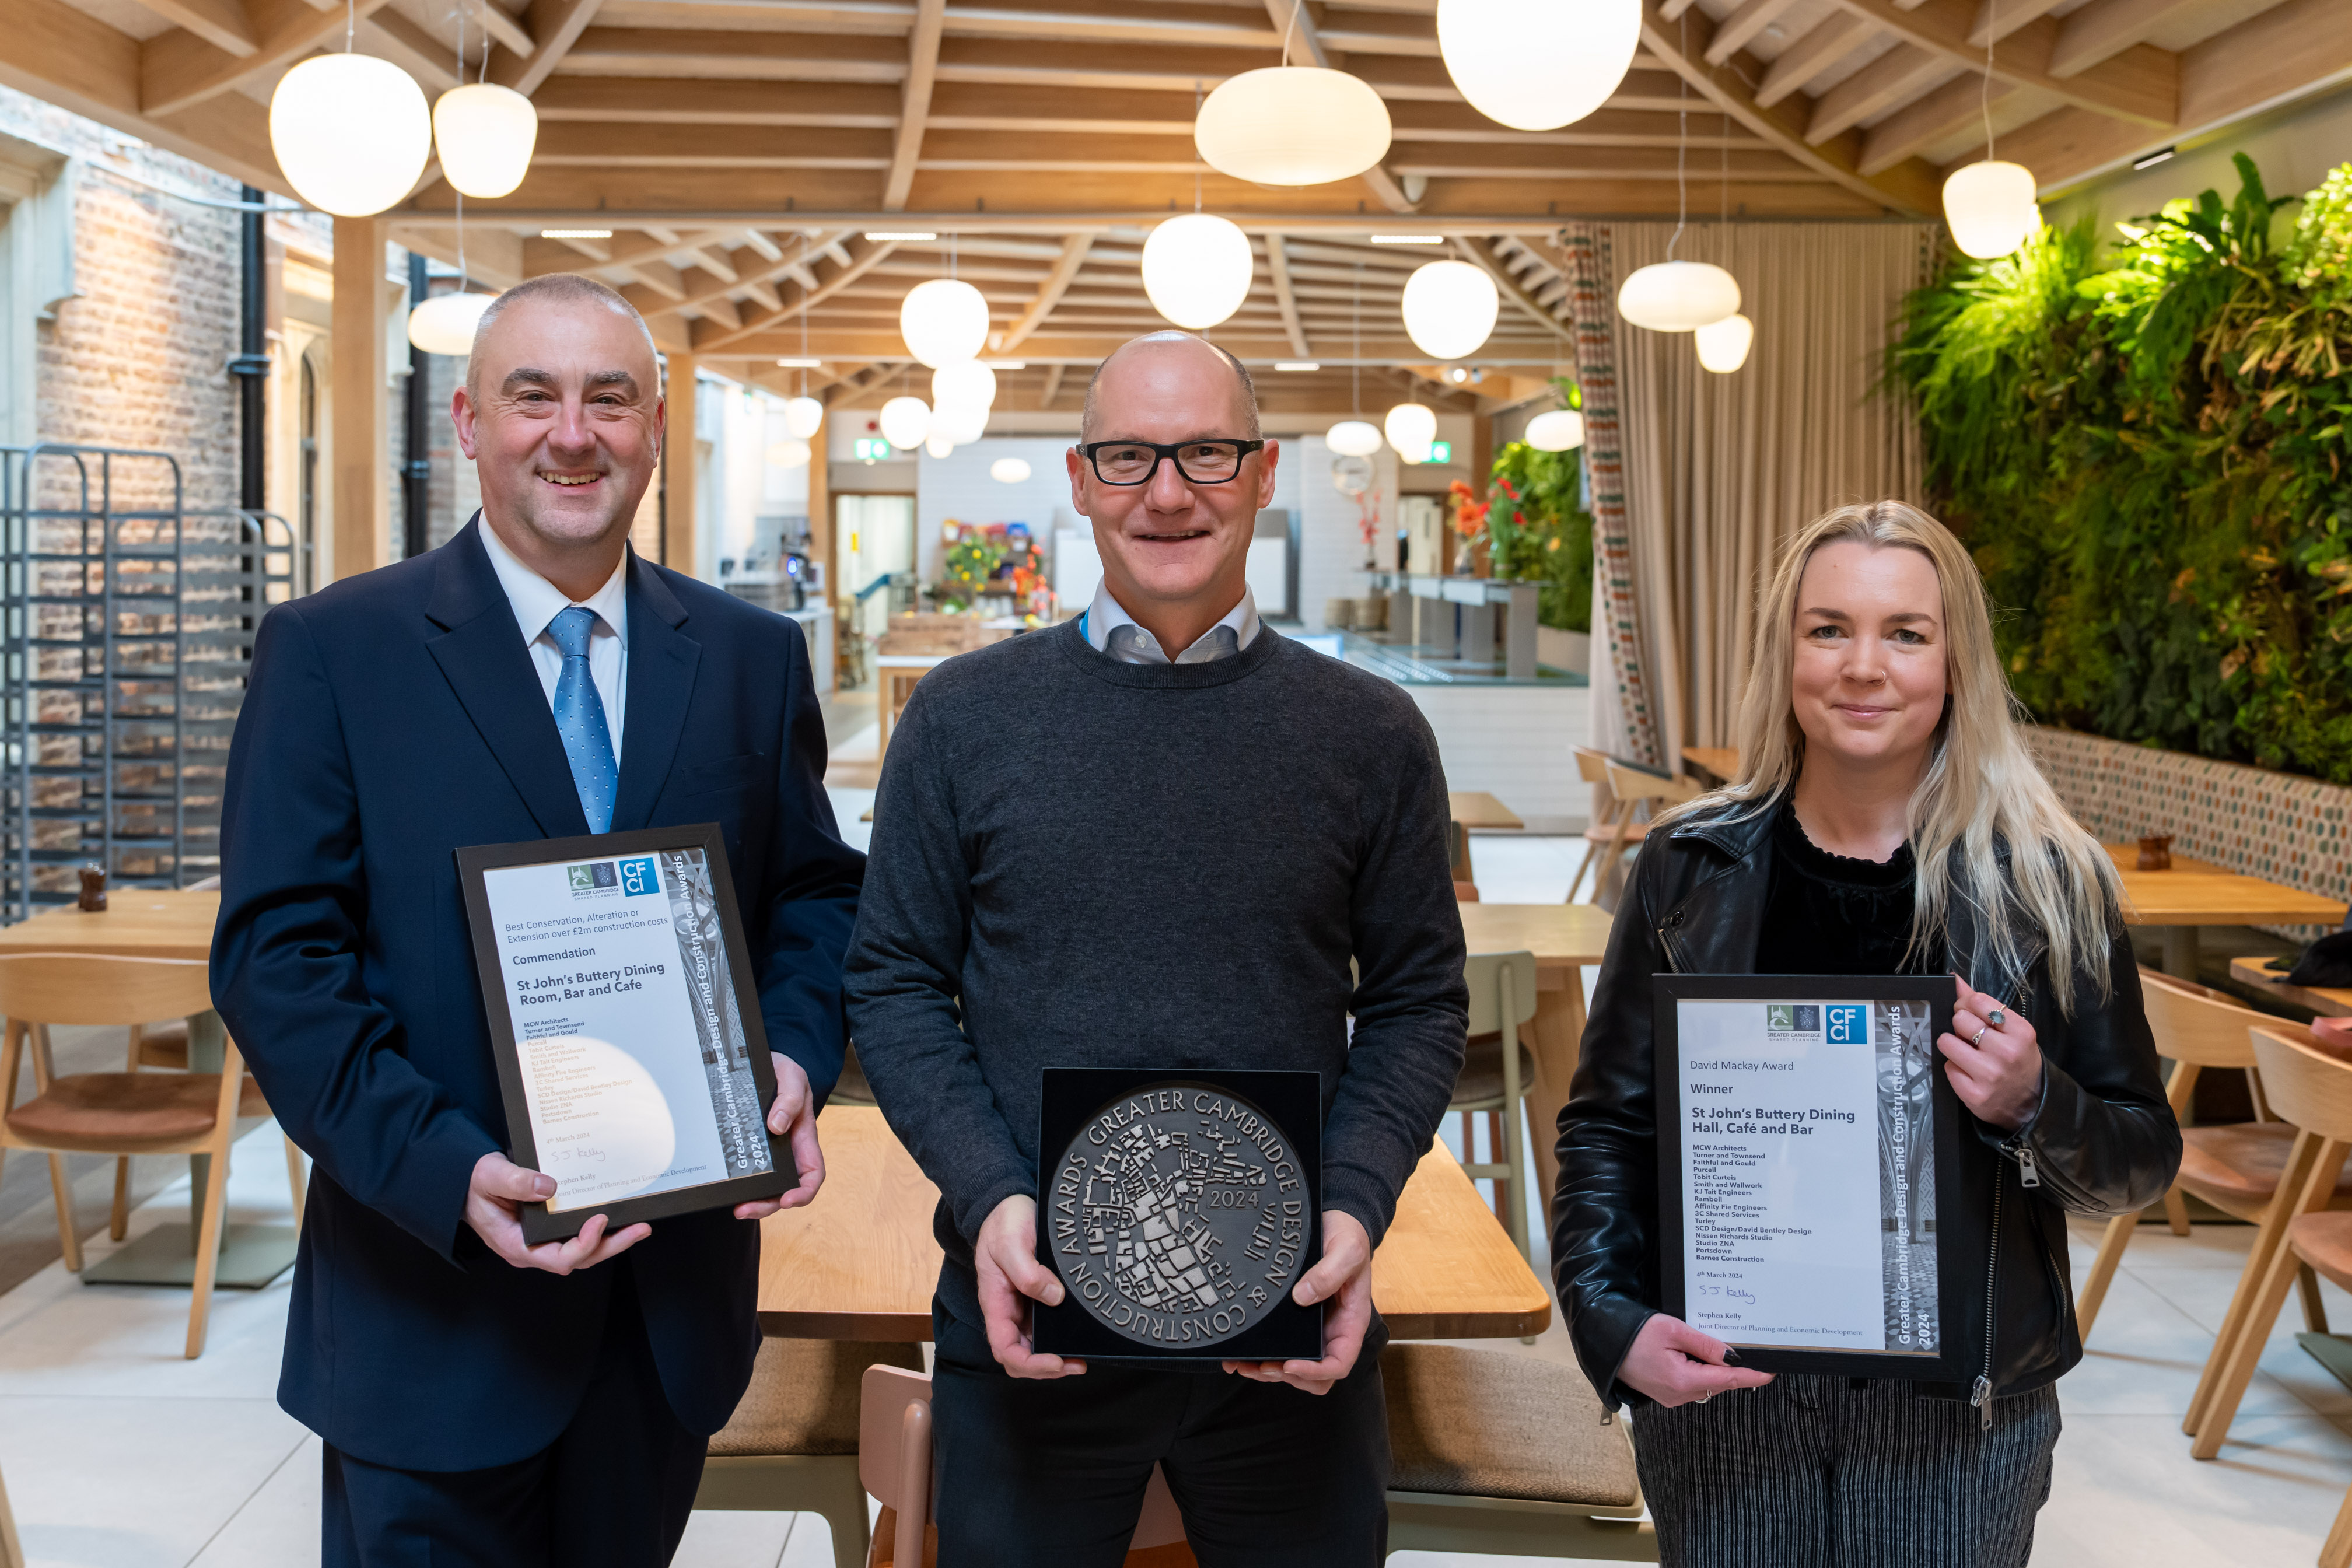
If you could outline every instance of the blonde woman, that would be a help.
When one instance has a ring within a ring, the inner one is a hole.
[[[1794,538],[1769,589],[1738,722],[1741,776],[1653,828],[1618,913],[1560,1132],[1552,1249],[1557,1285],[1580,1363],[1608,1405],[1630,1404],[1640,1472],[1667,1564],[2023,1565],[2060,1428],[2054,1381],[2079,1359],[2063,1216],[2132,1212],[2158,1201],[2176,1172],[2181,1142],[2162,1091],[2111,862],[2060,803],[2026,749],[1995,651],[1985,594],[1971,560],[1946,528],[1914,507],[1885,500],[1831,511]],[[1994,1302],[1948,1330],[1977,1375],[1957,1386],[1743,1370],[1727,1346],[1660,1312],[1651,981],[1657,973],[1937,973],[1959,979],[1954,1030],[1936,1042],[1972,1132],[1960,1140],[1969,1226],[1943,1245],[1982,1247],[1991,1261]]]

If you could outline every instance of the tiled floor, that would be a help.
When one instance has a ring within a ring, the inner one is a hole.
[[[289,1284],[217,1297],[207,1354],[194,1363],[181,1358],[187,1299],[182,1291],[84,1286],[54,1264],[0,1298],[0,1462],[34,1568],[302,1568],[318,1561],[318,1443],[276,1407],[273,1397]],[[2276,1331],[2221,1458],[2194,1462],[2178,1426],[2252,1234],[2245,1226],[2209,1226],[2185,1240],[2148,1226],[2139,1230],[2097,1326],[2088,1359],[2060,1385],[2065,1421],[2053,1499],[2042,1515],[2035,1563],[2069,1568],[2187,1568],[2219,1563],[2297,1568],[2312,1562],[2352,1478],[2352,1396],[2294,1344],[2293,1307]],[[705,1514],[696,1516],[678,1562],[688,1568],[823,1568],[831,1562],[826,1527],[811,1515]],[[1558,900],[1573,862],[1571,844],[1478,837],[1472,847],[1482,892],[1497,900]],[[241,1144],[230,1187],[235,1218],[284,1219],[289,1204],[273,1128],[262,1127]],[[132,1234],[184,1210],[184,1180],[137,1212]],[[1557,1324],[1534,1345],[1487,1344],[1494,1352],[1570,1359]],[[1395,1560],[1412,1568],[1536,1563],[1410,1553]],[[2352,1328],[2352,1299],[2328,1287],[2327,1305],[2338,1326]],[[2076,1232],[2075,1268],[2087,1266],[2093,1230]],[[866,803],[853,795],[835,802],[847,827]]]

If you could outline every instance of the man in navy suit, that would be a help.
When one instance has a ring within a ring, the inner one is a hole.
[[[223,832],[223,901],[211,968],[215,999],[287,1132],[316,1161],[283,1352],[280,1405],[324,1438],[324,1562],[331,1568],[667,1563],[685,1530],[706,1448],[747,1386],[756,1349],[757,1219],[813,1199],[824,1175],[814,1116],[844,1062],[841,966],[863,878],[863,857],[841,843],[822,783],[826,742],[804,642],[797,625],[635,556],[626,531],[659,458],[665,413],[651,334],[625,299],[593,280],[558,275],[509,290],[485,317],[452,416],[482,483],[483,511],[445,547],[277,607],[263,623],[228,768]],[[509,1139],[452,852],[460,847],[715,821],[721,825],[779,1079],[770,1127],[789,1139],[801,1181],[783,1199],[607,1231],[600,1215],[570,1242],[526,1247],[518,1205],[553,1194],[555,1181],[506,1159]]]

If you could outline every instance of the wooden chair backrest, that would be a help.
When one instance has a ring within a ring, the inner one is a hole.
[[[1608,765],[1612,759],[1607,752],[1590,747],[1579,746],[1572,748],[1580,781],[1588,784],[1606,782]]]
[[[2158,1054],[2179,1062],[2213,1068],[2243,1068],[2255,1066],[2248,1034],[2249,1027],[2280,1022],[2269,1015],[2211,998],[2200,986],[2193,991],[2178,982],[2144,974],[2144,1005]]]
[[[2284,1121],[2305,1131],[2337,1143],[2352,1142],[2352,1064],[2324,1053],[2268,1022],[2249,1031],[2269,1102]]]
[[[1697,797],[1702,788],[1696,780],[1685,775],[1664,777],[1608,759],[1604,763],[1604,776],[1611,792],[1620,802],[1649,801],[1661,805],[1675,805]]]
[[[203,1013],[212,1007],[206,961],[126,957],[71,952],[31,952],[0,956],[0,1016],[26,1022],[58,1025],[127,1026]]]
[[[1472,1037],[1497,1033],[1527,1022],[1534,1016],[1536,1006],[1536,961],[1531,952],[1470,954],[1465,961],[1465,976],[1469,994],[1468,1032]]]

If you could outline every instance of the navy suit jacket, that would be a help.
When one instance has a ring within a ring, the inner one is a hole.
[[[563,1431],[593,1371],[616,1268],[631,1269],[665,1390],[680,1422],[705,1435],[723,1426],[748,1382],[755,1352],[758,1227],[721,1210],[665,1220],[620,1259],[566,1278],[513,1267],[489,1251],[461,1218],[470,1174],[481,1154],[510,1145],[452,851],[460,847],[585,834],[588,829],[548,700],[480,537],[478,518],[446,546],[276,607],[263,622],[229,762],[223,816],[223,900],[211,959],[214,998],[287,1133],[316,1161],[288,1321],[279,1397],[282,1407],[340,1449],[372,1463],[435,1472],[488,1468],[534,1455]],[[626,722],[613,829],[720,823],[772,1047],[800,1062],[820,1096],[837,1080],[845,1056],[841,964],[853,925],[865,858],[841,842],[822,781],[825,739],[803,637],[796,624],[630,554]]]

